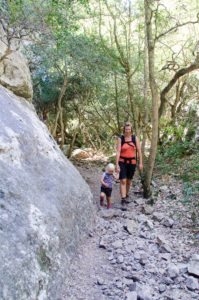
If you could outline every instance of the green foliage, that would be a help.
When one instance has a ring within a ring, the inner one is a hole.
[[[38,250],[37,256],[36,257],[41,270],[41,271],[46,272],[48,271],[51,266],[51,262],[49,257],[47,256],[46,251],[41,245]]]
[[[24,52],[30,63],[32,77],[34,88],[34,103],[38,110],[46,106],[49,110],[52,121],[55,116],[57,100],[63,83],[64,73],[68,75],[67,89],[63,98],[63,120],[68,131],[72,136],[74,128],[70,128],[70,123],[79,119],[78,113],[82,113],[81,128],[86,127],[98,148],[100,143],[103,150],[113,151],[116,141],[111,137],[118,134],[124,120],[128,119],[132,121],[135,111],[139,122],[140,130],[143,124],[144,98],[144,38],[145,32],[144,23],[144,2],[140,0],[134,1],[116,1],[60,0],[21,0],[11,1],[1,0],[0,5],[0,16],[12,34],[16,33],[11,37],[19,39],[24,35],[26,40]],[[176,71],[166,68],[168,62],[174,61],[179,67],[188,65],[193,58],[192,53],[197,40],[198,32],[197,25],[193,25],[195,30],[185,31],[186,27],[179,28],[171,31],[157,40],[155,55],[155,67],[158,75],[157,79],[160,91],[168,82]],[[183,114],[180,118],[178,112],[176,122],[171,122],[169,105],[165,110],[166,119],[160,123],[160,136],[163,136],[162,142],[167,154],[165,158],[171,159],[175,158],[175,163],[184,156],[196,152],[190,147],[197,123],[191,121],[196,114],[190,110],[190,116],[185,119]],[[157,1],[151,2],[154,13],[152,20],[154,24],[154,34],[158,35],[165,32],[180,22],[195,20],[197,5],[189,0],[185,0],[178,7],[171,1],[163,6]],[[179,106],[183,108],[186,101],[197,98],[198,92],[198,76],[191,75],[187,78],[182,101]],[[133,97],[133,103],[130,102],[126,78],[128,71],[131,75],[131,90]],[[151,96],[149,92],[147,105],[148,113],[148,129],[151,124]],[[172,108],[175,98],[175,86],[167,97]],[[79,132],[76,139],[82,143],[83,139]],[[98,34],[101,22],[101,36]],[[186,138],[185,129],[189,129]],[[166,172],[167,167],[163,166]],[[161,160],[160,155],[157,160]]]
[[[189,165],[185,168],[182,170],[188,171],[192,169],[198,171],[198,167],[197,162],[199,162],[199,159],[197,153],[197,146],[194,144],[187,141],[183,142],[177,142],[175,143],[173,142],[166,146],[160,146],[157,153],[156,162],[159,168],[163,170],[167,169],[167,171],[169,167],[172,170],[173,166],[181,168],[185,159],[189,160]],[[185,174],[183,175],[182,173],[182,176],[186,176]],[[191,157],[189,156],[192,155]]]
[[[185,181],[183,190],[184,198],[183,203],[186,207],[186,209],[190,212],[192,221],[199,224],[198,220],[199,216],[199,203],[198,199],[199,191],[199,184],[196,185],[190,182],[186,182]]]
[[[187,141],[183,142],[180,142],[172,143],[169,148],[168,146],[167,153],[168,158],[173,159],[178,158],[182,158],[188,154],[192,154],[194,150],[195,149],[191,148],[192,145]]]
[[[193,145],[187,142],[183,143],[174,143],[167,148],[159,147],[158,154],[156,160],[156,170],[163,174],[169,174],[173,175],[177,178],[183,182],[183,193],[184,199],[183,197],[182,203],[186,208],[187,213],[189,213],[191,219],[194,223],[198,222],[199,214],[199,200],[198,202],[199,194],[199,155],[197,149],[194,150],[194,154],[190,155],[186,155],[186,153]]]
[[[163,126],[163,130],[162,132],[164,136],[170,136],[175,137],[175,140],[182,140],[184,137],[184,132],[185,128],[183,123],[178,125],[179,126],[171,125],[170,126],[166,123],[164,127]],[[163,124],[163,121],[162,122]]]
[[[190,200],[191,196],[195,195],[196,191],[196,190],[195,186],[191,183],[189,182],[185,182],[184,184],[183,193],[185,197],[186,200],[184,201],[192,201]]]

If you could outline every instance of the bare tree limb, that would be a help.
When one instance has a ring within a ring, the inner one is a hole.
[[[180,77],[184,76],[184,75],[189,73],[197,69],[199,69],[199,52],[198,52],[195,60],[191,65],[185,68],[183,68],[176,72],[174,76],[163,90],[162,90],[160,99],[161,101],[161,103],[159,109],[159,118],[161,118],[164,108],[165,105],[167,101],[166,96],[166,95],[171,89]]]
[[[171,32],[176,30],[180,27],[187,26],[185,25],[191,24],[195,24],[199,23],[199,19],[195,20],[197,21],[190,21],[180,24],[177,23],[176,25],[164,32],[155,37],[155,39],[156,41],[160,39],[162,37]]]

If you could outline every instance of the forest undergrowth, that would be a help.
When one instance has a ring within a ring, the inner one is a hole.
[[[189,216],[191,221],[190,226],[197,235],[199,232],[199,154],[197,149],[190,149],[186,143],[182,144],[177,143],[165,151],[162,149],[160,149],[157,155],[156,162],[156,166],[154,172],[154,178],[162,177],[169,186],[169,179],[174,180],[181,185],[183,198],[181,200],[183,206],[186,212]],[[156,197],[158,192],[156,190]],[[175,198],[175,192],[173,197]]]

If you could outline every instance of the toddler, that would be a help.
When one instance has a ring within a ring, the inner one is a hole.
[[[107,209],[110,209],[111,207],[111,200],[112,186],[114,179],[118,179],[118,174],[114,174],[115,168],[114,164],[110,163],[109,163],[106,168],[106,172],[102,175],[101,180],[101,185],[100,202],[100,206],[103,206],[104,204],[104,198],[106,194],[107,204]]]

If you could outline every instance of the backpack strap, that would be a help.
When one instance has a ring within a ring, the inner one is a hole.
[[[136,135],[134,135],[136,134],[132,135],[132,141],[134,144],[136,148],[136,162],[137,160],[137,153],[136,140]]]
[[[136,134],[132,135],[132,141],[136,147],[136,135],[134,135]]]
[[[120,136],[121,140],[121,148],[125,142],[125,140],[124,135],[122,135]]]
[[[120,136],[121,140],[121,147],[122,147],[124,143],[126,143],[130,145],[128,146],[130,146],[134,148],[134,147],[129,144],[129,143],[131,143],[131,141],[129,142],[125,142],[125,139],[124,135],[122,135]],[[132,141],[136,148],[136,135],[134,135],[136,134],[132,135]]]

